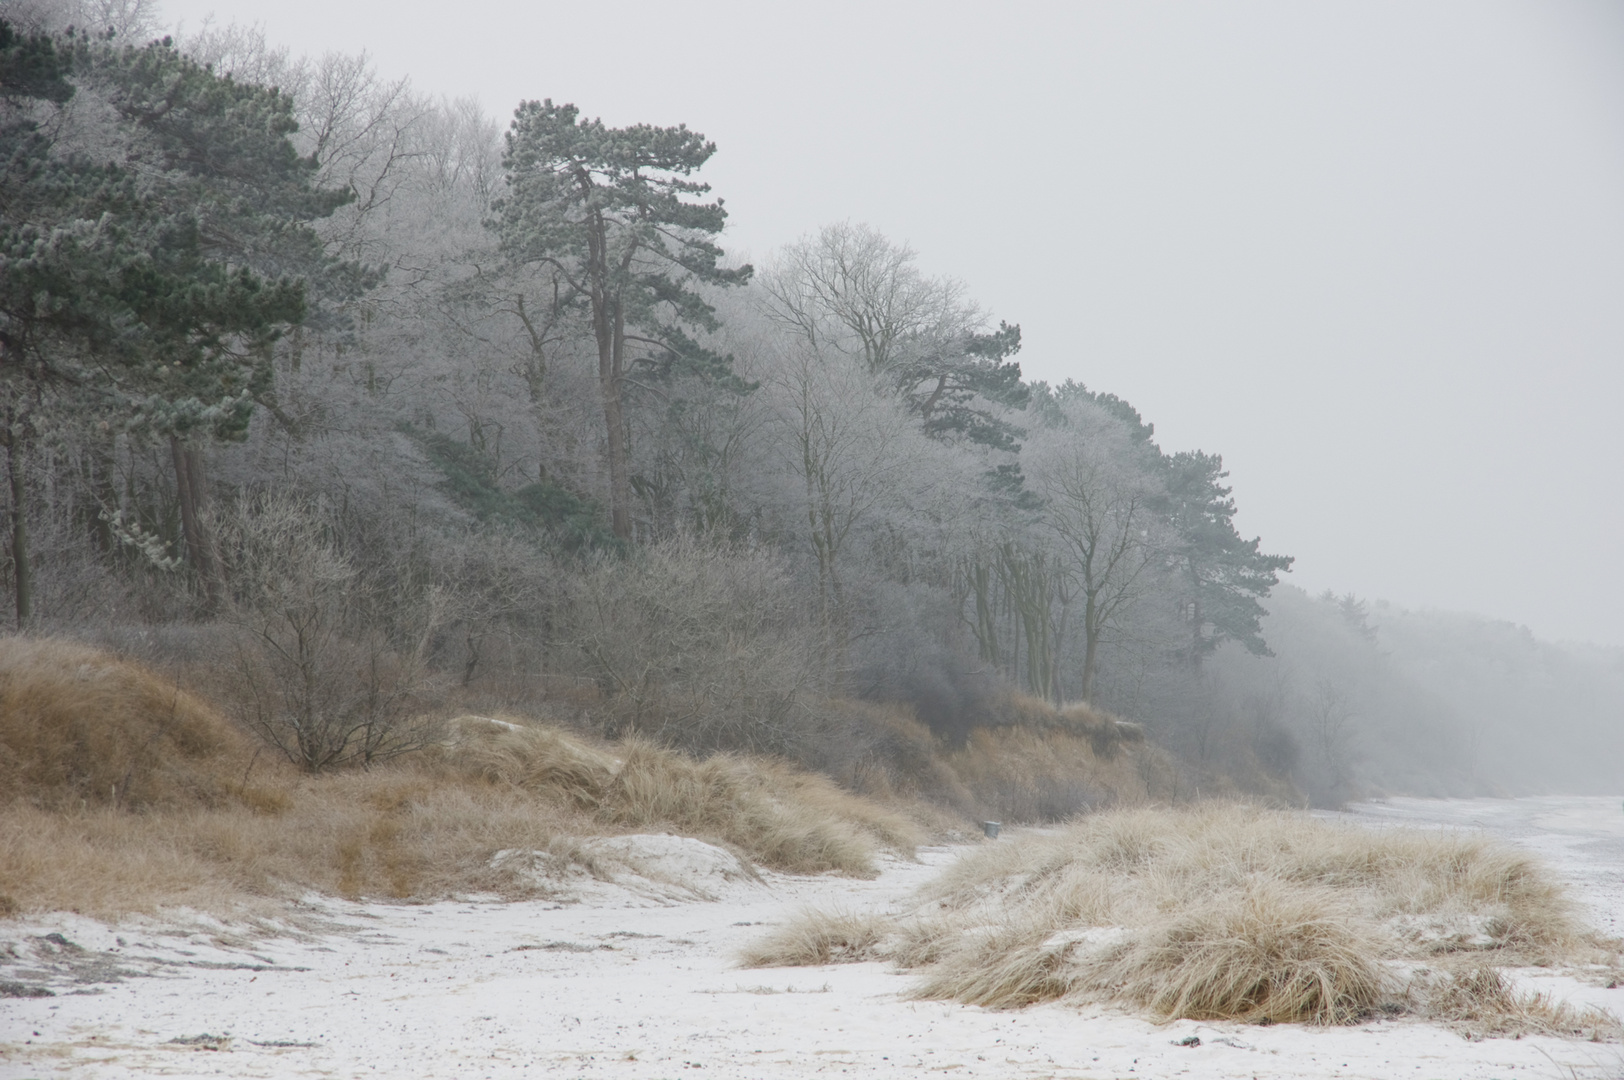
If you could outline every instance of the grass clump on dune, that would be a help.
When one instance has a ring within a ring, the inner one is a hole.
[[[1518,992],[1500,970],[1484,965],[1442,975],[1426,987],[1426,1008],[1429,1016],[1456,1028],[1468,1037],[1501,1036],[1520,1037],[1525,1034],[1582,1035],[1598,1041],[1607,1036],[1618,1037],[1621,1028],[1619,1018],[1593,1007],[1576,1007],[1541,993]]]
[[[1348,1023],[1393,1006],[1462,1014],[1462,1001],[1484,996],[1490,984],[1451,974],[1500,965],[1550,964],[1578,959],[1601,944],[1575,922],[1559,890],[1528,855],[1478,838],[1455,833],[1367,829],[1230,803],[1180,809],[1131,809],[1089,815],[1053,832],[986,846],[948,869],[922,892],[915,912],[892,920],[881,944],[870,950],[922,974],[918,996],[1003,1008],[1061,999],[1117,1003],[1165,1019]],[[772,962],[768,944],[796,940],[794,924],[758,948],[757,965]],[[1441,972],[1430,982],[1407,972]],[[781,962],[790,963],[797,950],[784,948]]]
[[[1114,986],[1118,996],[1159,1017],[1252,1022],[1305,1020],[1320,1023],[1345,1023],[1367,1015],[1381,1000],[1387,979],[1376,959],[1380,942],[1341,900],[1328,890],[1262,877],[1184,908],[1152,926],[1101,961],[1091,977],[1096,984]]]
[[[603,826],[619,831],[661,828],[732,845],[767,867],[791,872],[871,875],[877,846],[909,854],[922,839],[922,830],[907,817],[838,788],[832,781],[773,760],[722,755],[699,760],[636,738],[599,748],[554,729],[472,718],[458,722],[458,739],[445,756],[448,768],[539,794],[563,796]]]
[[[21,804],[0,808],[0,886],[19,913],[67,910],[102,918],[178,905],[223,913],[275,913],[280,901],[312,891],[355,899],[430,899],[465,893],[523,893],[489,862],[494,851],[509,847],[541,848],[577,830],[579,819],[528,796],[490,786],[434,784],[406,769],[395,767],[317,777],[294,774],[286,778],[287,808],[272,814],[237,806],[128,812],[107,807],[52,812]]]
[[[274,810],[282,799],[274,788],[249,786],[255,748],[253,741],[206,702],[141,667],[90,648],[63,641],[0,637],[0,802],[23,801],[42,808],[109,806],[135,810],[247,803]]]
[[[742,967],[797,966],[818,966],[837,963],[852,963],[880,958],[880,947],[890,928],[884,919],[866,914],[809,910],[745,950],[739,958]]]

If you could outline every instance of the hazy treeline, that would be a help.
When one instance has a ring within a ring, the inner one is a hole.
[[[1262,753],[1291,755],[1293,774],[1305,789],[1327,803],[1372,791],[1435,795],[1617,792],[1624,741],[1624,649],[1540,642],[1525,628],[1473,615],[1408,611],[1380,602],[1370,605],[1351,596],[1311,596],[1288,584],[1271,594],[1263,629],[1276,657],[1260,659],[1225,651],[1212,666],[1214,693],[1181,706],[1176,695],[1161,708],[1185,718],[1185,739],[1213,730],[1232,738],[1250,730],[1264,738]]]
[[[1458,718],[1480,777],[1507,792],[1562,791],[1615,794],[1620,790],[1620,761],[1624,761],[1624,649],[1538,641],[1527,628],[1475,616],[1440,612],[1410,612],[1378,604],[1370,614],[1378,639],[1401,671],[1444,701]]]
[[[1058,704],[1082,700],[1140,722],[1184,764],[1181,785],[1336,800],[1379,789],[1461,793],[1520,782],[1566,786],[1565,764],[1589,759],[1576,718],[1618,730],[1619,665],[1430,616],[1407,616],[1275,588],[1291,561],[1240,535],[1221,457],[1159,448],[1151,424],[1113,394],[1022,378],[1018,312],[986,312],[959,281],[924,274],[907,246],[856,223],[834,223],[748,267],[720,247],[726,213],[700,176],[715,147],[687,128],[609,128],[553,102],[522,103],[507,130],[471,102],[427,99],[354,56],[300,57],[236,26],[149,46],[156,10],[131,2],[13,4],[0,46],[0,395],[0,438],[7,460],[4,584],[18,625],[210,651],[254,726],[313,769],[410,745],[409,714],[428,685],[498,702],[592,696],[599,723],[702,748],[750,748],[821,760],[811,741],[880,736],[818,726],[811,703],[850,697],[907,704],[949,745],[990,722],[1012,689]]]

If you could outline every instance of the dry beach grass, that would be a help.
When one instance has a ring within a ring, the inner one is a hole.
[[[607,744],[517,718],[464,717],[449,722],[440,744],[377,767],[310,776],[263,750],[210,705],[136,666],[79,645],[11,639],[0,640],[0,913],[70,910],[104,917],[176,904],[224,911],[312,889],[341,896],[426,899],[468,892],[533,894],[537,888],[490,864],[495,851],[509,849],[572,851],[572,837],[664,830],[726,845],[763,866],[786,871],[869,875],[880,847],[910,853],[923,832],[910,818],[773,760],[726,756],[700,760],[641,741]]]
[[[0,636],[0,802],[24,801],[43,808],[110,806],[133,810],[185,806],[219,806],[234,802],[277,804],[275,792],[250,788],[244,772],[254,759],[254,742],[228,722],[212,705],[137,665],[84,646],[63,641]]]
[[[562,795],[609,832],[665,827],[682,834],[718,840],[745,852],[767,867],[794,872],[871,873],[877,844],[907,854],[924,839],[922,828],[907,816],[842,790],[829,780],[769,759],[720,755],[700,760],[633,738],[614,745],[595,746],[557,729],[529,727],[509,719],[466,718],[456,722],[457,736],[442,754],[446,771],[552,797]]]
[[[1518,992],[1501,970],[1485,965],[1442,975],[1411,988],[1411,996],[1417,998],[1428,1018],[1451,1026],[1469,1038],[1493,1036],[1521,1036],[1526,1034],[1587,1035],[1595,1042],[1620,1035],[1620,1018],[1594,1008],[1577,1007],[1542,993]]]
[[[809,939],[850,924],[809,915],[751,949],[744,961],[753,966],[800,963],[825,953],[836,959],[886,957],[921,974],[917,996],[1002,1008],[1060,999],[1116,1003],[1162,1018],[1344,1024],[1390,1009],[1407,1008],[1505,1029],[1611,1031],[1617,1021],[1560,1010],[1520,996],[1480,972],[1502,966],[1552,965],[1594,958],[1606,946],[1578,924],[1558,888],[1531,857],[1510,848],[1458,833],[1366,829],[1243,805],[1210,803],[1192,807],[1123,809],[1086,816],[1060,829],[987,846],[951,866],[922,893],[913,912],[867,924],[873,941],[862,950],[824,949]]]
[[[881,958],[880,949],[891,929],[886,919],[871,914],[842,911],[831,912],[808,909],[790,922],[746,947],[739,957],[741,967],[814,966],[838,963],[855,963]]]

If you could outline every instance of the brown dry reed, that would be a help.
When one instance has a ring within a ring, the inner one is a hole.
[[[213,911],[257,907],[311,890],[351,897],[427,899],[472,892],[524,895],[536,889],[489,865],[495,852],[511,848],[573,851],[573,837],[664,830],[720,843],[765,866],[788,871],[869,875],[881,847],[910,854],[922,831],[908,818],[776,761],[739,757],[693,758],[643,742],[602,744],[516,718],[454,720],[447,741],[384,766],[322,775],[302,774],[226,721],[213,707],[137,666],[75,644],[0,638],[0,915],[67,909],[104,917],[179,903]]]
[[[1086,816],[1060,829],[985,846],[949,868],[921,892],[916,910],[891,919],[882,944],[870,950],[922,975],[918,996],[1003,1008],[1065,998],[1125,1005],[1159,1018],[1347,1024],[1404,998],[1397,961],[1443,973],[1441,985],[1470,1000],[1479,984],[1454,981],[1450,973],[1497,965],[1553,964],[1590,956],[1603,944],[1577,924],[1559,890],[1528,855],[1481,838],[1452,832],[1367,829],[1243,805],[1210,803],[1175,809],[1123,809]],[[794,943],[815,931],[792,923],[751,952],[756,966],[803,961],[807,951]],[[1412,1007],[1429,1010],[1427,993]]]

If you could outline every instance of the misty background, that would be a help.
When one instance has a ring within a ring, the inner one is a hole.
[[[541,696],[599,733],[647,732],[689,748],[780,752],[856,786],[868,760],[896,763],[919,748],[906,724],[832,701],[906,707],[946,747],[1080,700],[1139,724],[1176,764],[1143,780],[1157,798],[1236,790],[1331,805],[1365,795],[1615,791],[1624,750],[1624,568],[1620,566],[1624,314],[1624,9],[1605,4],[1015,6],[827,5],[795,14],[742,5],[561,11],[466,3],[455,15],[378,5],[9,0],[0,13],[46,29],[113,23],[132,41],[172,29],[181,55],[291,97],[313,184],[344,199],[290,216],[324,251],[306,258],[310,316],[233,353],[264,381],[244,414],[221,419],[149,364],[104,394],[93,377],[10,372],[9,459],[36,553],[33,625],[171,658],[234,642],[235,692],[273,743],[296,729],[294,691],[362,664],[374,680],[348,709],[403,716],[435,685],[510,707]],[[691,271],[686,332],[633,359],[606,434],[594,330],[542,259],[546,206],[501,140],[518,102],[545,98],[615,126],[688,124],[721,147],[698,174],[727,203],[719,266]],[[64,162],[87,147],[153,169],[151,114],[125,107],[134,76],[111,54],[89,63],[73,101],[26,104]],[[104,363],[92,345],[43,319],[39,365]],[[328,641],[291,674],[276,668],[294,622]],[[270,272],[292,267],[235,238],[220,251]],[[873,302],[889,322],[877,340],[851,307]],[[14,538],[6,585],[25,607]]]

